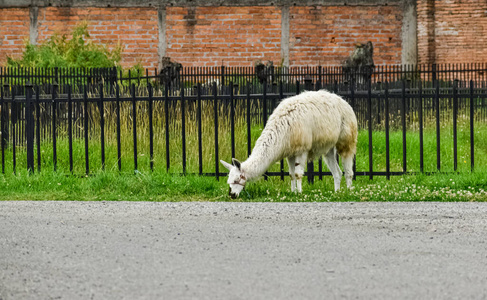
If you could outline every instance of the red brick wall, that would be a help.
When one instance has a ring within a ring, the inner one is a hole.
[[[192,8],[172,7],[166,9],[166,23],[167,55],[172,59],[181,63],[185,66],[218,66],[222,65],[229,66],[252,66],[254,61],[258,59],[274,61],[276,63],[280,62],[281,50],[281,10],[276,7],[202,7]]]
[[[166,55],[186,66],[218,66],[222,64],[229,66],[250,66],[258,59],[265,61],[272,60],[276,66],[282,62],[281,47],[281,8],[273,6],[260,7],[166,7]],[[377,65],[401,62],[401,40],[402,10],[399,4],[382,5],[290,7],[289,41],[289,57],[291,66],[314,65],[340,65],[352,51],[355,43],[372,41],[374,45],[374,60]],[[90,33],[93,39],[112,46],[121,41],[124,49],[122,65],[126,67],[141,62],[144,67],[153,68],[158,67],[158,17],[156,8],[84,8],[49,7],[39,8],[38,23],[39,41],[45,40],[55,32],[68,33],[79,21],[88,21]],[[487,44],[487,2],[481,0],[443,1],[437,0],[417,0],[418,38],[418,63],[487,62],[487,53],[484,49]],[[7,55],[18,57],[24,49],[24,41],[29,38],[29,8],[0,8],[0,65],[5,65]]]
[[[443,1],[426,0],[418,0],[418,61],[421,63],[450,63],[473,62],[487,62],[487,53],[486,49],[487,41],[487,2],[482,0]]]
[[[156,68],[158,65],[157,45],[158,41],[158,26],[157,9],[150,8],[58,8],[39,8],[38,24],[39,42],[44,40],[56,32],[63,34],[71,32],[74,26],[82,21],[87,21],[90,35],[92,39],[112,47],[116,45],[120,42],[123,47],[123,58],[122,65],[125,67],[131,66],[139,62],[145,67],[150,68]]]
[[[427,64],[435,62],[435,23],[434,18],[435,0],[420,0],[417,4],[417,11],[418,25],[417,29],[418,45],[418,63]]]
[[[0,66],[6,64],[7,56],[17,57],[23,52],[25,41],[29,39],[29,29],[30,25],[29,8],[23,9],[11,8],[13,9],[0,9]]]
[[[402,12],[400,7],[396,6],[331,6],[321,7],[291,7],[290,12],[290,65],[339,65],[349,56],[356,43],[372,42],[374,47],[374,61],[375,65],[386,64],[401,64],[401,42]]]

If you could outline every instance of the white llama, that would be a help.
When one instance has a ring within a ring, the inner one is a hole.
[[[232,157],[233,164],[220,161],[229,171],[228,180],[230,187],[229,195],[233,198],[237,198],[247,182],[260,176],[274,163],[282,159],[287,158],[291,180],[291,191],[302,192],[302,181],[307,161],[312,161],[324,155],[325,161],[334,178],[335,191],[339,190],[342,174],[336,158],[336,151],[342,158],[347,187],[351,188],[353,173],[353,159],[356,152],[357,136],[357,122],[356,117],[350,105],[336,94],[322,90],[306,92],[283,100],[274,111],[270,117],[261,135],[256,142],[251,154],[247,160],[241,163]]]

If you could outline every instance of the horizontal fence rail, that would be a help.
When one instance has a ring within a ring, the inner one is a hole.
[[[247,78],[244,71],[237,76],[244,76],[245,81],[231,81],[232,77],[217,80],[222,73],[207,73],[207,81],[196,79],[189,84],[183,80],[171,87],[150,80],[156,77],[145,76],[146,85],[133,82],[129,85],[123,85],[119,76],[112,82],[97,82],[92,86],[85,82],[62,85],[58,83],[44,86],[33,79],[24,85],[3,84],[0,88],[0,115],[2,172],[16,172],[20,165],[32,171],[44,168],[61,169],[74,173],[90,174],[95,170],[110,168],[122,171],[133,171],[161,169],[172,173],[208,175],[218,178],[227,174],[220,170],[219,159],[229,160],[233,157],[244,158],[250,155],[252,147],[273,110],[281,100],[307,90],[326,88],[345,98],[352,106],[358,117],[359,129],[364,134],[359,137],[359,151],[356,158],[355,175],[372,177],[444,171],[458,172],[464,170],[468,159],[469,171],[476,167],[475,125],[487,123],[486,86],[484,81],[464,80],[440,80],[442,68],[438,68],[435,81],[409,80],[399,74],[394,81],[368,80],[362,84],[356,84],[354,80],[341,82],[324,80],[324,71],[295,76],[293,80],[273,80],[258,82],[251,75]],[[311,182],[330,174],[320,162],[308,165],[307,179]],[[285,162],[281,161],[267,172],[267,176],[287,176]],[[436,153],[434,167],[424,157],[426,143],[432,144]],[[459,145],[458,141],[464,134],[468,134],[468,145]],[[432,128],[435,137],[425,137],[425,128]],[[446,144],[451,145],[451,154],[445,154],[441,146]],[[392,136],[400,136],[398,145],[391,143]],[[419,161],[411,166],[411,156]],[[394,153],[392,148],[400,149]]]

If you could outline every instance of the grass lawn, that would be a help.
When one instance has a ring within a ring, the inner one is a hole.
[[[89,135],[89,148],[90,176],[85,176],[84,138],[76,138],[73,142],[73,176],[69,171],[69,146],[65,131],[59,129],[57,144],[57,171],[53,172],[53,148],[49,139],[41,140],[41,171],[30,175],[26,170],[26,148],[17,147],[16,158],[16,171],[14,173],[12,145],[8,145],[5,150],[5,174],[0,174],[0,200],[119,200],[142,201],[230,201],[225,176],[218,181],[214,178],[194,175],[180,176],[182,168],[181,124],[175,121],[170,125],[169,146],[166,150],[164,124],[159,115],[154,124],[154,171],[150,171],[149,139],[148,126],[141,116],[136,119],[142,124],[137,129],[137,146],[138,172],[134,174],[134,161],[133,132],[129,122],[122,125],[121,157],[122,167],[118,170],[116,134],[112,116],[106,119],[105,128],[106,143],[105,148],[106,157],[105,171],[101,170],[99,133],[94,122]],[[290,181],[287,176],[283,182],[277,177],[250,183],[237,201],[467,201],[487,201],[487,123],[475,122],[475,172],[470,171],[470,132],[468,119],[460,118],[458,122],[457,173],[454,168],[452,122],[444,120],[440,132],[440,148],[436,143],[436,129],[433,122],[426,124],[424,131],[424,171],[433,175],[421,175],[418,129],[410,123],[406,134],[407,170],[419,175],[394,176],[388,181],[385,177],[375,176],[371,182],[367,176],[358,176],[351,191],[344,189],[336,194],[333,190],[333,178],[327,175],[323,181],[316,180],[314,184],[303,183],[303,194],[297,195],[290,192]],[[215,135],[212,113],[206,109],[202,130],[202,167],[205,174],[215,172]],[[187,116],[186,133],[186,153],[187,173],[198,173],[198,136],[195,118]],[[384,130],[377,128],[372,135],[372,163],[374,171],[386,172],[386,136]],[[402,131],[397,129],[390,131],[390,169],[394,172],[402,172],[403,142]],[[369,137],[366,129],[359,130],[356,164],[358,173],[369,171]],[[231,161],[230,122],[223,117],[218,126],[219,159]],[[236,152],[235,156],[243,161],[247,156],[246,119],[239,117],[235,125]],[[260,135],[263,124],[252,124],[251,147]],[[166,151],[170,153],[170,172],[166,172]],[[441,157],[441,172],[437,172],[437,148]],[[268,171],[278,172],[281,166],[275,163]],[[226,171],[221,165],[219,171]],[[288,170],[286,162],[283,169]],[[37,150],[35,155],[37,164]]]
[[[52,171],[30,174],[26,171],[21,171],[14,175],[0,175],[0,200],[74,200],[97,201],[102,200],[115,201],[119,200],[138,201],[233,201],[227,196],[228,190],[225,177],[218,181],[214,178],[193,175],[183,176],[155,172],[122,174],[111,172],[99,172],[90,176],[75,176]],[[355,201],[487,201],[487,173],[483,172],[459,174],[412,175],[392,177],[389,181],[384,178],[376,177],[372,182],[366,176],[358,177],[352,190],[346,190],[344,180],[342,180],[342,190],[337,193],[333,192],[333,180],[331,176],[325,176],[322,182],[318,180],[313,184],[303,183],[303,194],[291,194],[289,177],[282,181],[278,178],[260,179],[258,181],[249,183],[236,201],[288,202]]]

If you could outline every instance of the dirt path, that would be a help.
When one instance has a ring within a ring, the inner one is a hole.
[[[163,203],[102,202],[0,202],[0,300],[27,299],[335,299],[487,299],[487,203]]]

